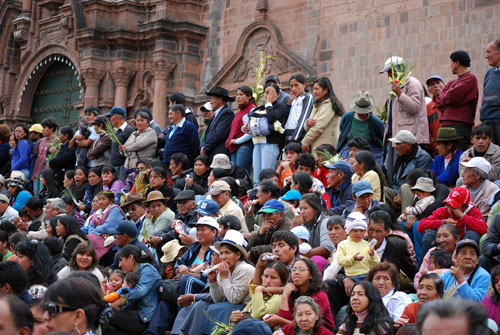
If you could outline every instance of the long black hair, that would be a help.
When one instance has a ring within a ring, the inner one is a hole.
[[[50,285],[57,279],[53,271],[51,257],[50,259],[50,254],[46,246],[42,243],[35,240],[29,241],[21,241],[16,246],[16,253],[27,257],[34,262],[33,263],[28,272],[28,279],[29,285],[40,284],[46,286]]]
[[[60,194],[61,190],[61,189],[60,185],[55,176],[54,170],[50,168],[47,168],[41,171],[41,177],[45,180],[45,184],[44,188],[48,189],[47,190],[48,198],[52,198],[56,197]]]
[[[342,116],[345,112],[344,108],[342,104],[337,98],[333,90],[332,85],[330,81],[327,77],[321,77],[315,81],[314,84],[318,84],[322,89],[327,89],[328,93],[321,99],[317,101],[313,104],[317,107],[318,106],[324,101],[327,99],[330,99],[332,104],[332,109],[335,114],[339,116]]]
[[[315,210],[315,215],[312,223],[316,223],[323,212],[323,208],[321,204],[321,200],[319,196],[315,193],[306,193],[301,197],[300,201],[304,201],[311,207]]]
[[[379,179],[381,192],[381,200],[384,201],[384,191],[383,193],[384,185],[384,177],[382,171],[378,168],[378,165],[372,152],[364,150],[360,150],[362,151],[358,151],[354,154],[354,158],[358,164],[364,163],[365,173],[369,171],[373,171],[377,173]]]
[[[134,260],[138,263],[147,263],[154,264],[154,259],[151,253],[145,250],[142,250],[138,248],[138,247],[134,245],[129,244],[125,246],[116,254],[116,258],[119,260],[121,258],[127,258],[131,255],[133,256]]]
[[[66,240],[69,236],[73,235],[77,235],[86,240],[87,238],[85,234],[83,232],[79,227],[77,222],[75,218],[69,215],[63,215],[57,217],[60,224],[63,225],[66,231],[66,235],[64,236],[59,236],[64,240]]]
[[[305,172],[297,172],[291,176],[294,183],[298,185],[300,193],[305,195],[306,194],[310,192],[313,184],[313,181],[310,175]]]
[[[493,292],[491,296],[491,300],[493,304],[497,305],[500,301],[500,291],[499,293],[495,286],[495,279],[497,275],[500,275],[500,265],[496,265],[491,271],[491,285],[493,289]]]
[[[367,281],[361,281],[353,285],[353,291],[356,286],[361,285],[365,291],[365,296],[369,299],[368,312],[359,330],[361,332],[359,333],[380,335],[385,334],[394,334],[394,323],[383,303],[382,299],[378,290],[373,284]],[[349,302],[347,309],[347,315],[345,322],[346,334],[351,335],[354,333],[358,319]]]
[[[256,104],[256,102],[253,96],[253,92],[251,87],[244,85],[237,88],[239,89],[236,90],[239,90],[245,95],[250,98],[249,101],[250,104]]]
[[[299,258],[292,263],[292,269],[299,260],[305,263],[311,276],[311,280],[310,280],[308,289],[303,295],[298,291],[291,294],[292,299],[293,303],[299,296],[304,295],[311,296],[322,291],[326,291],[327,289],[326,283],[322,280],[322,276],[316,264],[311,259],[307,258]],[[291,280],[291,274],[290,277]]]

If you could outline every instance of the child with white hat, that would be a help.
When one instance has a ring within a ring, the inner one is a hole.
[[[404,209],[402,214],[398,218],[398,222],[401,223],[406,220],[405,229],[411,230],[416,218],[415,217],[423,213],[427,207],[431,204],[435,202],[435,198],[433,194],[435,190],[434,184],[432,179],[424,177],[419,177],[417,181],[415,186],[411,188],[415,195],[418,200],[413,207],[408,207]]]
[[[296,226],[290,231],[296,235],[299,241],[299,253],[302,255],[306,255],[312,248],[308,242],[310,236],[309,232],[305,227],[301,226]]]

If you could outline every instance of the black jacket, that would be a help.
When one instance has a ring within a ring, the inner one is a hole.
[[[418,269],[412,261],[405,242],[402,238],[396,237],[392,237],[386,238],[387,244],[381,259],[381,261],[387,261],[393,263],[398,269],[403,271],[412,281],[418,271]]]
[[[113,166],[119,166],[124,164],[126,159],[126,157],[120,153],[118,149],[118,145],[114,142],[113,141],[111,148],[111,155],[110,164]],[[134,130],[134,128],[127,124],[127,125],[123,131],[119,128],[116,132],[116,135],[122,145],[125,143]]]
[[[69,142],[62,145],[57,154],[55,158],[54,158],[49,161],[49,166],[54,170],[56,178],[61,184],[64,178],[65,171],[70,170],[75,168],[76,158],[75,154],[75,150],[70,148]]]
[[[205,140],[201,145],[211,161],[216,154],[223,153],[229,156],[229,153],[225,147],[225,143],[229,135],[231,128],[232,120],[234,119],[235,113],[226,105],[225,105],[212,120],[210,124],[207,128],[205,132]]]

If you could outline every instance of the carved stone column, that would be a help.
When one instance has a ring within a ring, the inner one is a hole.
[[[84,97],[84,109],[92,105],[97,106],[98,102],[99,88],[99,84],[105,75],[105,71],[97,68],[89,67],[91,68],[82,69],[81,74],[86,86]]]
[[[156,123],[160,124],[164,128],[167,124],[167,110],[166,106],[167,86],[167,80],[171,73],[175,69],[176,64],[163,60],[158,60],[151,63],[151,67],[154,78],[154,85],[153,108],[152,114],[154,119]]]
[[[125,109],[127,108],[126,104],[127,98],[127,90],[129,83],[136,71],[125,67],[120,67],[112,70],[111,73],[113,80],[115,84],[115,98],[114,105],[122,107]]]

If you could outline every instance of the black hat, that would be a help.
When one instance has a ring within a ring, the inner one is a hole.
[[[469,55],[466,51],[460,50],[454,52],[450,55],[450,59],[454,62],[456,62],[458,61],[461,65],[466,67],[470,67],[470,64],[471,60]]]
[[[273,74],[269,74],[271,75],[266,76],[265,80],[265,84],[267,84],[269,81],[273,81],[277,83],[278,84],[280,84],[280,80],[278,76]]]
[[[174,201],[177,202],[189,200],[195,200],[195,192],[192,190],[182,190],[175,196]]]
[[[219,87],[215,87],[210,91],[206,93],[206,94],[210,96],[215,96],[220,97],[226,100],[227,101],[235,101],[235,99],[229,96],[228,92],[225,88]]]

